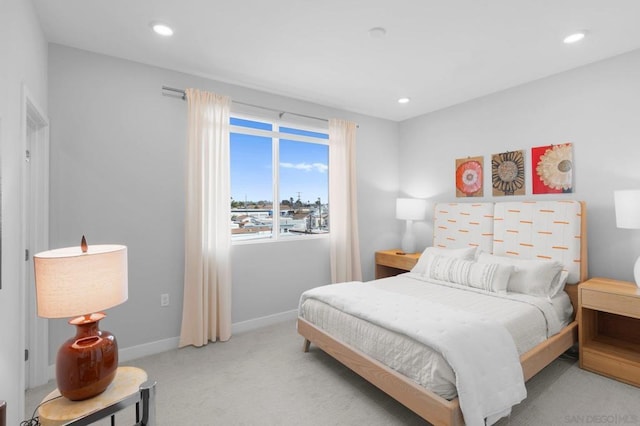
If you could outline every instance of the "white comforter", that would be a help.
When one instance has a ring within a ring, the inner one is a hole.
[[[362,283],[344,283],[321,287],[305,292],[301,297],[300,306],[308,299],[314,299],[330,305],[349,314],[380,326],[408,336],[440,352],[455,372],[458,395],[462,412],[468,425],[480,425],[491,424],[501,417],[509,414],[512,406],[522,401],[527,396],[518,353],[512,337],[504,326],[484,316],[454,309],[427,300],[387,291]],[[363,289],[368,296],[363,296]]]

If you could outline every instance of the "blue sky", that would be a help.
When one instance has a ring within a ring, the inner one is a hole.
[[[293,197],[295,202],[300,191],[300,201],[313,203],[320,197],[323,204],[328,202],[328,145],[299,142],[291,140],[280,139],[280,188],[279,201]],[[272,199],[272,157],[271,138],[235,133],[231,133],[231,195],[234,200],[241,201],[255,201]],[[232,119],[233,124],[270,130],[270,124],[253,122],[244,120]],[[280,128],[281,132],[314,136],[318,136],[323,139],[327,139],[327,135],[288,128]]]

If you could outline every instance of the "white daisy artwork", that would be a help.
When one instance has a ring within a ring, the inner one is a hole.
[[[533,194],[567,193],[573,193],[573,143],[563,143],[547,146],[535,147],[531,149],[532,169],[532,190]]]

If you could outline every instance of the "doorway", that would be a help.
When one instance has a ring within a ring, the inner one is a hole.
[[[49,380],[48,353],[48,321],[37,316],[32,254],[48,249],[49,183],[49,120],[30,94],[27,88],[23,85],[23,139],[24,143],[23,198],[22,230],[25,258],[22,283],[24,297],[25,327],[25,387],[30,388],[44,384]]]

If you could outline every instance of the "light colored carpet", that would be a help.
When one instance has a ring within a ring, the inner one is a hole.
[[[178,349],[132,361],[126,364],[143,368],[157,383],[156,405],[158,426],[200,425],[426,425],[426,422],[312,345],[310,353],[302,353],[302,338],[297,334],[294,323],[287,322],[233,336],[229,342],[210,344],[206,347]],[[640,389],[581,370],[574,359],[562,358],[555,361],[527,383],[528,399],[514,408],[511,418],[502,419],[498,425],[529,425],[640,424]],[[35,407],[56,386],[53,381],[47,385],[27,391],[26,417],[30,417]],[[116,425],[133,424],[132,409],[116,415]]]

